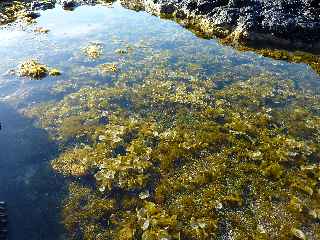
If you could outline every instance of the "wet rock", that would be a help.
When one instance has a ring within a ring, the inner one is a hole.
[[[63,8],[63,9],[68,10],[73,10],[76,6],[77,8],[77,4],[75,0],[63,0],[62,2],[61,0],[61,4]]]
[[[156,15],[177,18],[182,25],[193,26],[208,35],[214,35],[225,38],[229,42],[235,44],[244,43],[251,44],[260,44],[288,48],[288,47],[296,49],[319,53],[320,51],[320,1],[312,0],[297,1],[293,0],[276,0],[272,1],[256,0],[250,0],[246,1],[238,0],[200,0],[196,1],[188,0],[122,0],[121,3],[129,8],[139,8]]]
[[[26,11],[24,14],[24,16],[32,19],[36,19],[36,18],[40,17],[40,14],[36,12],[32,11]]]
[[[55,2],[54,0],[51,0],[47,1],[33,1],[30,6],[30,9],[33,11],[44,10],[51,9],[55,7]]]
[[[3,24],[8,22],[9,20],[8,15],[7,17],[4,13],[3,15],[0,11],[0,24]]]
[[[61,74],[59,70],[54,68],[51,69],[49,68],[45,65],[38,62],[37,60],[33,59],[29,59],[20,64],[20,65],[15,73],[19,76],[22,77],[28,77],[32,79],[36,79],[39,80],[47,76],[47,75],[54,76],[58,76]]]
[[[26,77],[34,78],[35,79],[39,79],[43,78],[48,75],[48,70],[46,66],[40,63],[33,59],[31,59],[24,62],[20,65],[18,73],[19,73],[19,76]]]
[[[98,3],[100,1],[94,0],[58,0],[57,3],[61,5],[66,10],[73,10],[77,7],[83,5],[94,5]],[[109,1],[112,2],[112,0]]]

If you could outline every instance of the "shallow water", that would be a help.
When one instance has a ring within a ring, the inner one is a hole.
[[[65,11],[58,6],[54,9],[43,12],[35,24],[29,25],[19,25],[15,24],[0,28],[0,101],[0,119],[3,129],[0,133],[0,181],[2,186],[0,190],[0,200],[4,199],[9,203],[11,239],[64,239],[60,218],[61,202],[65,195],[65,183],[47,164],[66,149],[73,148],[74,144],[65,143],[62,136],[57,136],[55,124],[51,121],[62,116],[53,116],[53,112],[62,113],[60,102],[87,86],[98,90],[104,87],[114,87],[140,89],[147,79],[180,84],[195,82],[193,89],[184,91],[181,99],[172,100],[181,103],[185,100],[191,113],[204,106],[203,101],[210,101],[216,97],[211,91],[218,91],[232,85],[241,86],[241,82],[247,85],[247,80],[267,76],[277,79],[286,86],[287,81],[294,85],[293,89],[306,93],[311,96],[318,96],[320,84],[320,77],[306,64],[294,64],[262,57],[252,52],[239,52],[232,48],[220,45],[215,39],[207,40],[198,38],[194,34],[171,21],[160,19],[143,12],[137,12],[123,8],[118,2],[110,6],[81,6],[72,11]],[[62,74],[56,77],[47,77],[41,80],[33,80],[12,75],[8,71],[16,68],[21,62],[33,57],[42,63],[60,70]],[[82,50],[92,43],[97,43],[101,48],[101,56],[96,59],[90,59]],[[117,68],[115,72],[102,73],[98,66],[105,63],[114,64]],[[120,105],[129,112],[135,114],[135,108],[130,101],[120,98]],[[186,100],[189,93],[196,90],[207,92],[205,97],[193,96],[197,99]],[[38,106],[50,102],[58,109],[46,109],[39,113],[34,114]],[[291,100],[286,99],[283,103],[265,103],[265,108],[278,108],[277,104],[289,104]],[[38,26],[51,30],[46,34],[33,32]],[[62,114],[68,115],[78,107],[73,105]],[[309,234],[310,239],[317,239],[311,229],[304,227]],[[282,96],[285,87],[281,85],[280,90],[273,92]],[[41,123],[47,112],[49,123]],[[317,117],[320,111],[314,105],[314,113]],[[264,94],[263,90],[255,89],[259,93]],[[78,144],[87,143],[77,139]],[[117,49],[125,50],[122,54]],[[225,239],[220,232],[220,239]],[[248,105],[252,103],[249,96]],[[73,98],[80,97],[75,94]]]

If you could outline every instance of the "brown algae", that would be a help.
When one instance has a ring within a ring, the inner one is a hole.
[[[28,77],[34,79],[41,79],[47,76],[48,75],[54,76],[58,76],[61,74],[59,70],[57,69],[50,69],[45,65],[38,62],[37,60],[33,59],[29,59],[20,64],[19,68],[18,69],[18,75],[22,77]]]
[[[261,239],[297,237],[303,239],[307,236],[320,237],[318,217],[319,201],[319,166],[314,164],[319,161],[320,117],[318,113],[320,96],[297,89],[291,80],[280,80],[266,73],[240,82],[231,83],[220,89],[210,89],[211,81],[173,82],[167,79],[140,82],[133,87],[120,86],[97,88],[83,88],[78,92],[68,95],[58,103],[39,106],[29,110],[29,114],[40,118],[42,127],[46,128],[69,149],[52,162],[52,167],[63,175],[85,179],[90,175],[94,180],[94,186],[82,192],[83,186],[73,185],[64,207],[64,221],[72,239],[79,231],[84,239],[211,239],[230,234],[235,239],[251,238]],[[107,201],[108,205],[99,205],[95,201]],[[83,196],[74,198],[74,190]]]

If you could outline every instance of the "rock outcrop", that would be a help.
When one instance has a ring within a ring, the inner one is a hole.
[[[318,53],[320,52],[320,0],[212,0],[121,0],[123,5],[136,10],[144,10],[158,16],[173,18],[181,24],[185,26],[194,28],[209,36],[217,36],[223,38],[233,44],[244,43],[252,45],[274,46],[278,48],[286,48],[302,50]]]
[[[286,48],[305,51],[320,54],[320,0],[208,0],[120,0],[123,6],[137,11],[144,10],[155,15],[168,18],[173,18],[182,25],[192,28],[210,37],[217,36],[232,44],[243,44],[251,46],[274,46],[277,48]],[[112,0],[55,0],[43,1],[27,0],[22,2],[29,10],[44,10],[49,8],[53,8],[55,3],[61,4],[66,9],[73,9],[78,6],[87,4],[92,5],[102,2],[112,2]],[[14,1],[6,0],[0,4],[0,23],[6,23],[15,18],[1,9]]]

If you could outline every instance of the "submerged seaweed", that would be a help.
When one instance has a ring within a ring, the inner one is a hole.
[[[290,65],[257,56],[252,53],[243,53],[195,39],[186,33],[175,32],[167,25],[163,25],[159,34],[153,34],[154,26],[147,26],[151,34],[141,36],[145,29],[132,37],[126,24],[127,42],[115,33],[121,29],[117,23],[115,28],[110,20],[110,32],[94,39],[109,39],[90,43],[79,51],[79,43],[89,39],[72,40],[69,47],[60,47],[61,54],[67,56],[62,62],[65,79],[58,79],[47,92],[51,102],[34,101],[23,110],[25,115],[36,119],[40,127],[46,130],[60,145],[60,152],[51,163],[51,167],[68,180],[68,193],[63,203],[62,220],[70,239],[141,239],[145,240],[204,239],[319,239],[320,197],[320,96],[316,86],[317,77],[306,78],[308,70],[301,65]],[[38,77],[51,72],[41,64],[32,61],[31,68],[25,68],[25,75]],[[297,63],[304,61],[290,54],[287,60]],[[277,59],[287,59],[286,53],[274,53]],[[52,69],[51,75],[59,75],[59,71]],[[312,63],[317,64],[317,60],[306,56]],[[264,50],[259,54],[268,55],[272,54]]]
[[[56,138],[64,140],[64,145],[74,147],[62,153],[52,164],[53,168],[64,175],[86,178],[92,176],[91,188],[80,192],[86,200],[86,207],[77,208],[77,204],[83,204],[83,200],[74,199],[71,191],[65,207],[66,215],[71,236],[80,232],[83,239],[210,239],[223,235],[229,235],[236,239],[250,238],[261,239],[297,237],[303,239],[309,236],[320,238],[318,217],[319,205],[319,144],[320,136],[319,95],[296,88],[292,80],[281,80],[267,74],[225,85],[222,89],[212,89],[210,81],[174,82],[168,79],[144,81],[130,88],[125,86],[94,88],[85,88],[68,96],[53,106],[49,104],[30,110],[29,114],[40,117],[42,126],[49,129]],[[94,203],[98,199],[117,203],[104,210]]]

